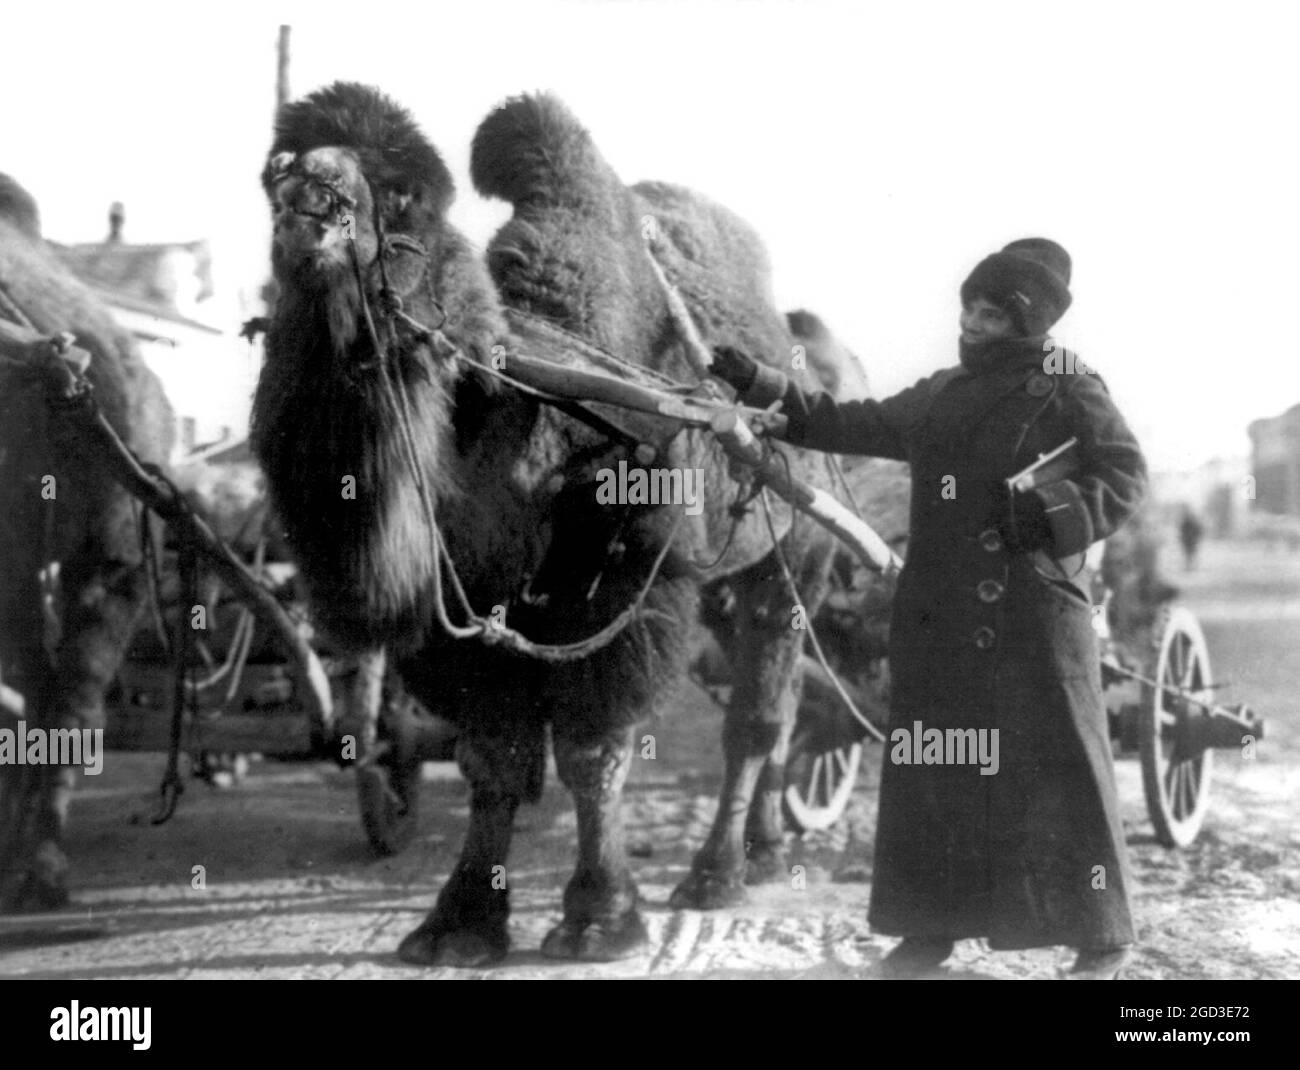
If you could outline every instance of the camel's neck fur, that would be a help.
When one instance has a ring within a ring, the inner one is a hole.
[[[455,494],[456,478],[448,395],[423,351],[404,338],[380,364],[362,320],[355,281],[341,277],[326,287],[304,287],[284,282],[266,347],[266,361],[254,402],[254,445],[266,473],[273,501],[311,590],[313,605],[328,633],[352,646],[410,640],[425,614],[421,598],[429,586],[435,559],[433,539],[392,401],[402,387],[409,403],[411,437],[430,502]]]

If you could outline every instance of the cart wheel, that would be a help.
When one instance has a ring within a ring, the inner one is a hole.
[[[411,701],[402,694],[392,695],[386,691],[379,732],[380,745],[386,747],[385,753],[373,762],[359,761],[356,771],[358,795],[363,827],[373,849],[382,856],[398,855],[412,842],[417,830],[422,763],[414,754]]]
[[[796,833],[828,828],[841,817],[849,801],[859,769],[863,749],[861,742],[826,738],[826,734],[798,726],[792,741],[787,765],[783,809],[788,824]]]
[[[1139,722],[1139,752],[1148,811],[1160,842],[1166,846],[1187,847],[1196,839],[1208,807],[1213,751],[1208,748],[1193,756],[1183,757],[1175,749],[1180,714],[1176,697],[1165,690],[1148,687],[1144,689],[1145,708]],[[1194,615],[1182,606],[1170,609],[1161,634],[1153,679],[1165,689],[1181,690],[1194,698],[1208,698],[1207,685],[1212,682],[1206,642]]]

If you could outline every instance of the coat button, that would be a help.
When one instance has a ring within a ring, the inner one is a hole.
[[[1003,541],[998,531],[992,527],[982,532],[978,537],[979,544],[986,552],[995,553],[999,551],[1003,548]]]
[[[977,594],[980,600],[985,603],[993,603],[1002,598],[1005,590],[1003,584],[996,580],[986,579],[979,582],[976,589]]]
[[[1032,397],[1044,397],[1052,392],[1053,384],[1049,376],[1043,372],[1037,372],[1026,381],[1026,390]]]
[[[975,646],[980,650],[988,650],[993,647],[996,636],[992,628],[985,626],[981,626],[974,631],[972,638]]]

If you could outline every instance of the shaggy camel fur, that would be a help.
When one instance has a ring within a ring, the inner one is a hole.
[[[532,313],[634,362],[688,382],[693,378],[643,247],[646,232],[707,340],[784,357],[793,343],[770,298],[765,257],[751,231],[723,209],[672,185],[623,186],[567,109],[547,95],[514,99],[485,120],[473,141],[472,176],[483,193],[511,200],[516,211],[487,250],[492,277],[444,216],[453,191],[446,169],[403,109],[367,87],[339,83],[281,109],[264,180],[275,218],[272,263],[280,289],[254,408],[254,445],[322,627],[345,648],[366,658],[384,650],[415,697],[459,725],[458,759],[471,787],[471,818],[461,857],[426,921],[404,939],[399,954],[412,963],[482,965],[508,949],[508,850],[515,809],[540,793],[548,726],[560,777],[575,798],[579,859],[564,894],[564,917],[544,940],[543,953],[569,959],[608,960],[634,953],[647,937],[624,848],[619,796],[632,759],[634,731],[684,674],[701,585],[725,575],[739,592],[739,679],[724,733],[728,765],[717,822],[673,902],[679,906],[713,907],[741,896],[747,858],[756,870],[780,869],[780,766],[799,692],[800,622],[822,596],[831,547],[822,533],[777,505],[773,518],[799,580],[804,606],[796,607],[780,576],[760,510],[750,508],[718,565],[737,492],[717,447],[701,433],[663,434],[655,466],[704,470],[703,512],[685,516],[682,505],[601,505],[595,497],[600,472],[630,460],[627,445],[486,376],[478,366],[517,350],[505,309]],[[422,482],[471,607],[485,618],[494,609],[535,642],[565,643],[590,636],[634,602],[670,534],[677,532],[636,619],[601,650],[565,664],[533,660],[493,644],[448,638],[435,618],[436,535],[424,514]],[[463,356],[452,359],[385,310],[378,251],[384,238],[386,272],[407,316],[441,329]],[[789,451],[796,473],[826,483],[820,461]],[[419,468],[407,464],[398,412],[406,408]],[[367,307],[375,318],[380,353],[365,322]]]

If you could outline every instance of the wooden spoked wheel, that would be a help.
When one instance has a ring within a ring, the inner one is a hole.
[[[850,799],[861,761],[863,748],[861,741],[830,738],[824,733],[800,727],[795,730],[787,763],[783,808],[787,822],[795,832],[812,831],[828,828],[841,817]]]
[[[1186,744],[1189,733],[1179,731],[1185,719],[1198,713],[1179,697],[1209,701],[1211,674],[1206,643],[1196,618],[1185,608],[1178,607],[1169,611],[1158,644],[1154,680],[1161,686],[1144,688],[1142,713],[1139,723],[1139,753],[1148,811],[1160,842],[1167,846],[1188,847],[1196,838],[1208,807],[1213,751],[1207,748],[1192,753]]]

